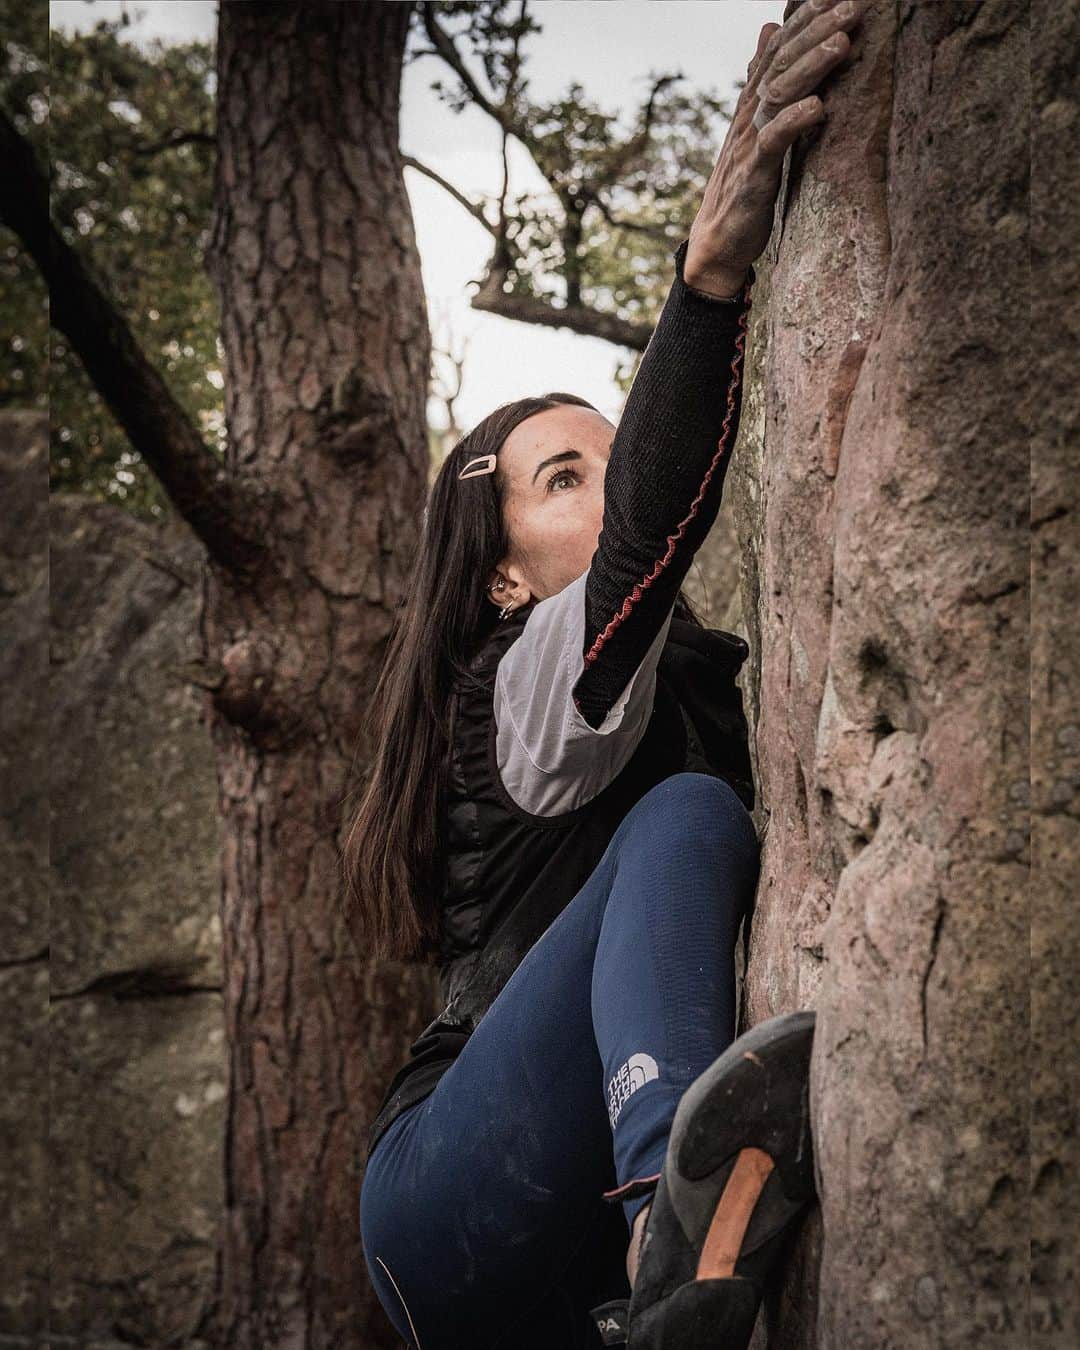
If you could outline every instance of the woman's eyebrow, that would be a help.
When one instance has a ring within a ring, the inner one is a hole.
[[[556,463],[582,458],[580,452],[570,449],[554,455],[540,462],[536,467],[530,483],[535,483],[536,478],[540,471],[546,467]]]

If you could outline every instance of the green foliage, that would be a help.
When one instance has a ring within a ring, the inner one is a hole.
[[[52,160],[52,214],[66,237],[92,265],[107,292],[212,448],[224,450],[217,300],[204,268],[213,176],[213,52],[207,44],[135,46],[123,40],[127,19],[75,36],[53,33],[50,52],[41,6],[0,0],[5,27],[2,98],[44,161]],[[502,219],[498,251],[506,291],[560,305],[574,304],[649,326],[663,304],[673,247],[686,235],[717,154],[727,107],[713,92],[681,91],[679,74],[651,75],[642,85],[640,107],[626,119],[599,107],[576,82],[550,102],[530,98],[524,45],[546,9],[514,0],[444,1],[430,8],[487,82],[486,94],[503,123],[527,146],[551,190],[487,202],[489,219]],[[52,485],[120,501],[138,514],[155,517],[170,509],[163,492],[110,414],[60,333],[47,345],[45,288],[14,237],[0,230],[0,298],[11,335],[0,346],[0,401],[51,407],[53,428]],[[461,110],[473,97],[446,65],[435,87],[451,108]],[[637,360],[632,356],[616,375],[626,389]]]
[[[465,4],[454,0],[438,0],[429,7],[439,24],[452,37],[462,56],[480,64],[489,83],[485,93],[504,126],[527,147],[552,190],[546,194],[522,194],[502,203],[487,201],[489,219],[501,214],[506,292],[559,306],[572,303],[646,325],[655,323],[668,288],[673,249],[689,232],[731,115],[727,105],[714,91],[681,91],[682,75],[651,73],[643,84],[641,104],[628,125],[620,125],[620,115],[600,108],[575,81],[561,98],[545,102],[529,97],[524,43],[530,33],[542,31],[534,16],[546,8],[496,0]],[[473,101],[460,78],[448,85],[440,78],[431,85],[451,110],[460,111]],[[634,357],[616,373],[620,384],[627,389],[637,361]]]
[[[67,239],[91,260],[146,353],[213,448],[224,449],[217,300],[203,266],[212,204],[213,51],[207,44],[153,45],[145,51],[121,40],[122,23],[99,23],[93,32],[73,37],[52,35],[52,210]],[[160,486],[131,447],[61,336],[55,333],[52,352],[53,484],[122,500],[140,515],[157,516],[170,509]]]
[[[154,45],[144,51],[121,39],[127,22],[99,23],[93,32],[71,37],[53,32],[49,52],[48,147],[51,164],[51,210],[60,231],[86,261],[211,448],[224,451],[224,431],[217,302],[203,263],[210,217],[213,163],[213,50],[206,44]],[[60,333],[53,331],[46,370],[40,318],[43,288],[32,263],[9,234],[0,241],[0,274],[5,314],[13,318],[14,342],[0,353],[0,389],[12,402],[24,388],[33,402],[50,404],[52,431],[51,485],[121,502],[142,517],[157,518],[171,509],[160,485],[133,449]],[[20,33],[7,39],[6,105],[20,116],[25,131],[35,91],[13,78],[27,63],[28,37]]]
[[[0,311],[4,316],[4,330],[0,345],[0,406],[46,408],[48,403],[48,300],[45,284],[13,233],[0,226]],[[0,61],[0,98],[21,135],[28,137],[44,163],[47,152],[48,102],[48,8],[5,0],[0,6],[4,37]]]
[[[485,4],[472,0],[442,0],[431,7],[444,19],[454,20],[453,31],[467,40],[482,65],[489,84],[503,97],[508,89],[523,87],[528,81],[521,78],[519,55],[521,41],[531,32],[542,32],[542,27],[520,0],[486,0]],[[433,85],[457,112],[470,105],[470,95],[460,89],[445,90],[437,80]]]

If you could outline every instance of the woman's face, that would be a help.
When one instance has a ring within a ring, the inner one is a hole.
[[[603,482],[615,427],[598,412],[575,405],[562,405],[527,417],[506,438],[496,457],[504,486],[504,516],[511,547],[487,582],[505,581],[504,589],[487,592],[499,607],[511,602],[515,607],[556,594],[588,569],[601,531],[603,508]]]

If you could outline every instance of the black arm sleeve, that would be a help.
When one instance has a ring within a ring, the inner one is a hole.
[[[683,270],[688,239],[675,250],[675,277],[627,398],[605,472],[602,528],[586,582],[584,668],[573,689],[574,703],[590,726],[598,727],[634,673],[672,606],[695,553],[717,517],[728,463],[740,418],[743,357],[754,270],[750,267],[742,290],[732,299],[712,297],[685,284]]]

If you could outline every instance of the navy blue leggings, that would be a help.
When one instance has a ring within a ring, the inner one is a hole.
[[[625,1259],[630,1223],[648,1197],[605,1203],[604,1193],[660,1172],[674,1112],[684,1090],[735,1038],[734,950],[739,922],[752,897],[758,876],[759,848],[752,818],[732,788],[719,778],[688,772],[668,777],[643,796],[625,816],[588,881],[527,954],[432,1094],[397,1118],[372,1152],[360,1195],[364,1257],[381,1303],[404,1340],[420,1349],[589,1345],[587,1309],[627,1293]]]

